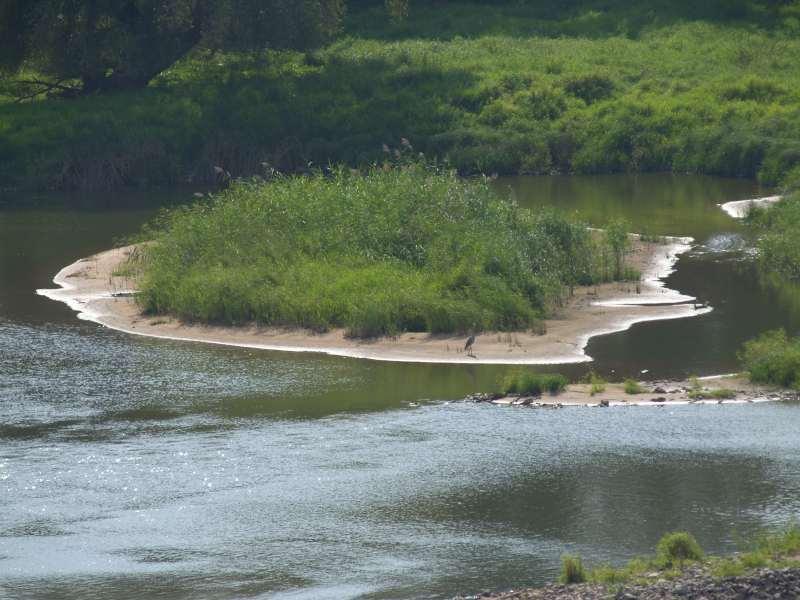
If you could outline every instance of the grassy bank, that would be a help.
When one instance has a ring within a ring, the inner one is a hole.
[[[50,99],[24,104],[0,102],[0,187],[23,185],[86,189],[181,182],[213,182],[217,165],[237,176],[263,172],[262,162],[286,172],[331,162],[358,165],[381,159],[381,145],[405,137],[428,155],[445,159],[462,173],[571,173],[672,170],[754,177],[775,183],[800,162],[800,63],[799,12],[794,4],[768,10],[755,3],[729,3],[706,10],[675,1],[633,6],[621,2],[503,3],[491,7],[467,2],[414,6],[408,22],[388,22],[379,10],[353,10],[343,37],[313,54],[283,53],[194,55],[181,61],[144,90],[71,100]]]
[[[677,578],[688,567],[700,567],[716,577],[738,576],[758,568],[800,567],[800,528],[794,526],[782,532],[763,535],[743,545],[742,551],[734,555],[722,557],[706,556],[698,543],[689,533],[679,532],[667,534],[659,541],[654,555],[635,558],[621,568],[603,565],[586,568],[580,558],[575,556],[565,556],[562,561],[561,583],[572,584],[588,582],[612,586],[631,583],[650,583],[655,578]]]
[[[142,259],[141,303],[151,313],[171,313],[188,320],[229,324],[256,323],[323,330],[345,327],[351,336],[368,337],[407,331],[458,332],[489,330],[523,330],[538,326],[539,321],[568,294],[572,286],[613,279],[617,273],[618,248],[614,237],[590,233],[586,228],[552,212],[531,213],[497,197],[485,180],[464,181],[452,173],[415,164],[375,167],[363,175],[340,169],[328,176],[280,177],[271,182],[241,182],[209,201],[166,213],[142,237],[156,243],[147,246]]]

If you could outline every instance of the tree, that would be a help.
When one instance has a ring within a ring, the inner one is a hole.
[[[32,81],[41,85],[67,89],[74,80],[80,83],[74,90],[85,93],[143,87],[157,75],[193,49],[200,47],[217,49],[308,48],[320,43],[338,31],[344,10],[344,0],[0,0],[0,68],[7,73],[18,73],[24,67],[48,77],[46,81]]]

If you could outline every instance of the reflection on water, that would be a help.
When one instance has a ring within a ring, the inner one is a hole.
[[[710,552],[734,549],[738,537],[793,520],[800,507],[800,456],[796,453],[799,405],[700,406],[603,410],[521,411],[450,401],[473,391],[490,389],[505,370],[494,366],[401,365],[310,355],[284,354],[133,337],[79,321],[65,306],[34,295],[61,266],[109,246],[113,239],[134,233],[153,208],[107,211],[50,209],[0,212],[0,596],[16,598],[226,598],[275,595],[280,598],[436,597],[550,581],[565,550],[613,563],[650,550],[665,530],[690,529]],[[712,302],[716,311],[699,319],[642,324],[627,332],[594,339],[589,348],[599,370],[619,374],[650,368],[654,375],[731,371],[740,342],[766,328],[800,326],[800,297],[794,289],[764,281],[740,252],[741,229],[713,203],[756,195],[751,183],[695,177],[530,178],[513,182],[520,202],[567,204],[587,221],[600,224],[617,210],[660,233],[690,233],[703,245],[682,258],[668,285]],[[586,369],[580,365],[563,369],[575,377]]]

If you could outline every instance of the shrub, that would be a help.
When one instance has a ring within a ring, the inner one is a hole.
[[[560,374],[546,374],[542,376],[543,386],[545,390],[552,394],[558,394],[566,388],[568,381],[566,377]]]
[[[550,211],[531,212],[497,197],[486,180],[462,180],[454,173],[414,163],[375,167],[360,175],[344,169],[302,177],[277,177],[272,181],[240,181],[208,201],[164,213],[141,236],[152,240],[143,255],[140,303],[149,313],[172,313],[184,319],[229,324],[253,322],[275,326],[301,327],[321,331],[341,327],[354,337],[374,337],[412,331],[452,333],[487,330],[512,331],[538,327],[551,308],[576,281],[592,282],[601,278],[592,260],[597,242],[584,226]]]
[[[626,379],[624,382],[624,390],[626,394],[634,395],[642,393],[644,390],[640,383],[633,379]]]
[[[559,582],[564,585],[584,583],[587,579],[586,573],[583,566],[581,558],[577,556],[567,555],[563,555],[562,560],[561,573],[559,578]]]
[[[537,396],[541,395],[545,391],[555,395],[564,390],[569,381],[562,374],[541,374],[528,371],[518,371],[507,374],[503,380],[502,385],[502,392],[506,394],[513,394]]]
[[[785,331],[781,329],[767,332],[755,339],[745,343],[739,354],[739,359],[743,367],[748,373],[750,380],[757,383],[763,383],[795,388],[800,387],[800,339],[788,337]]]
[[[664,535],[658,543],[657,548],[657,560],[664,567],[682,566],[685,562],[701,560],[703,557],[703,552],[700,546],[696,540],[691,534],[684,532],[675,532]]]

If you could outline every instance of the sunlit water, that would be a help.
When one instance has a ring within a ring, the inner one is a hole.
[[[665,530],[691,529],[710,552],[734,549],[740,539],[763,528],[784,525],[800,513],[800,406],[791,404],[542,411],[503,409],[454,401],[472,391],[490,388],[504,370],[500,367],[407,365],[227,348],[132,337],[77,320],[66,307],[35,295],[60,267],[135,231],[153,212],[150,208],[103,211],[65,208],[0,212],[0,596],[27,598],[349,598],[438,597],[552,581],[562,552],[577,552],[596,561],[618,562],[650,550]],[[698,319],[642,324],[626,332],[594,339],[588,348],[600,372],[620,374],[648,369],[653,377],[733,371],[740,341],[773,326],[799,327],[800,303],[794,289],[763,284],[747,259],[742,230],[714,204],[758,194],[752,183],[696,177],[647,176],[503,181],[498,186],[513,185],[521,204],[556,204],[597,225],[618,213],[659,233],[694,235],[699,247],[680,261],[669,285],[713,303],[715,311]],[[578,376],[585,366],[562,369]]]

